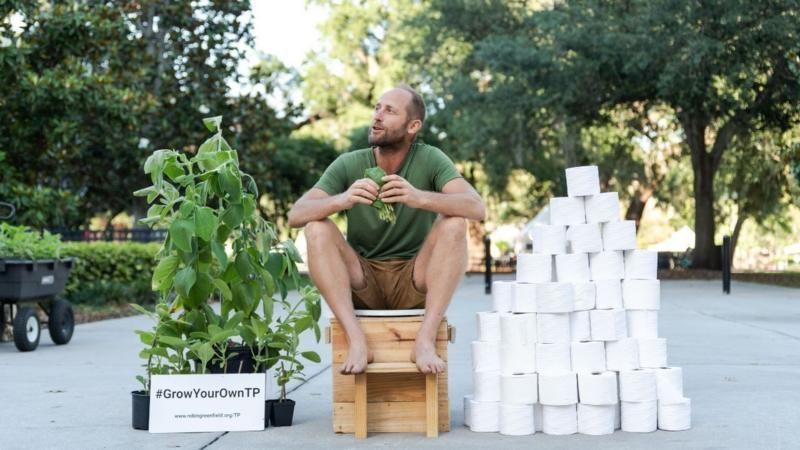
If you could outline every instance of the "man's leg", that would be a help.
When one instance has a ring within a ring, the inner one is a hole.
[[[352,301],[351,288],[359,289],[365,287],[366,281],[356,253],[345,240],[341,233],[332,221],[326,220],[309,222],[305,227],[305,234],[307,245],[309,274],[323,297],[346,332],[349,344],[348,357],[340,368],[340,372],[346,374],[363,372],[372,357],[367,345],[366,337],[356,318]]]
[[[438,329],[454,293],[466,269],[467,257],[466,219],[458,217],[440,217],[436,222],[417,256],[415,263],[413,279],[414,285],[422,292],[426,292],[425,311],[425,318],[417,335],[414,352],[412,358],[423,373],[442,373],[447,365],[435,353],[435,341]]]

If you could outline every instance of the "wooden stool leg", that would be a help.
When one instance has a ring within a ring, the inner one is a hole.
[[[358,439],[363,439],[367,437],[367,374],[365,373],[355,374],[354,416],[355,436]]]
[[[438,437],[438,425],[439,421],[438,412],[438,374],[426,374],[426,431],[427,437],[432,438]]]

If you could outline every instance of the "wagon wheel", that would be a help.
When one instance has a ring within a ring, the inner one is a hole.
[[[13,326],[14,342],[19,351],[31,351],[36,349],[38,345],[41,332],[41,326],[35,308],[29,307],[20,307],[14,318]]]
[[[54,343],[58,345],[62,345],[68,343],[71,339],[74,329],[74,315],[70,303],[63,299],[57,298],[52,303],[49,314],[48,327],[51,338]]]

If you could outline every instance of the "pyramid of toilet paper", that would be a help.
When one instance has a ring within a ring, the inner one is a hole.
[[[533,252],[518,255],[516,282],[497,281],[492,284],[492,311],[477,313],[478,340],[472,342],[473,394],[464,397],[465,424],[475,432],[497,432],[508,435],[530,435],[540,431],[546,434],[563,435],[578,433],[594,435],[612,434],[618,429],[629,432],[650,432],[658,429],[676,431],[689,429],[691,425],[691,402],[683,395],[682,368],[668,366],[666,340],[659,336],[660,283],[657,277],[657,252],[637,249],[635,222],[621,219],[617,192],[600,192],[597,166],[585,166],[566,169],[568,197],[555,197],[550,200],[550,225],[535,226],[531,233]]]

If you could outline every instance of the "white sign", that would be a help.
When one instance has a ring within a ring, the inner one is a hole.
[[[152,377],[150,396],[149,429],[150,433],[264,430],[265,390],[265,373],[255,374],[183,375],[156,375]]]

